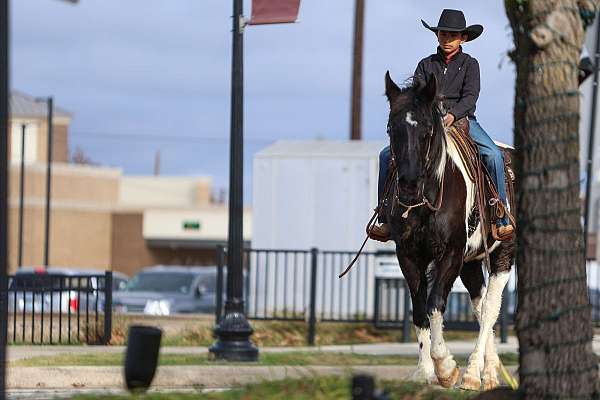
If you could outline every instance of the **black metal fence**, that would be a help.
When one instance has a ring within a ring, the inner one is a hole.
[[[38,273],[9,275],[7,307],[8,311],[8,343],[23,344],[108,344],[111,338],[112,322],[112,272],[108,271],[103,275],[45,273],[41,271]]]
[[[403,340],[409,341],[412,323],[412,310],[409,292],[404,279],[396,277],[377,276],[383,261],[395,263],[394,271],[398,270],[394,252],[363,252],[352,271],[342,279],[337,278],[356,254],[352,252],[320,251],[315,248],[309,250],[298,250],[246,249],[244,260],[244,289],[246,314],[249,319],[262,320],[304,321],[308,323],[308,343],[313,345],[316,322],[369,322],[381,329],[403,329]],[[450,295],[444,318],[445,328],[453,330],[478,330],[478,324],[472,312],[468,292],[454,292]],[[224,268],[226,261],[225,248],[218,247],[218,267],[216,320],[220,319],[222,308],[220,300],[223,296]],[[507,291],[507,300],[503,305],[500,321],[502,337],[505,341],[507,328],[515,311],[514,292]]]

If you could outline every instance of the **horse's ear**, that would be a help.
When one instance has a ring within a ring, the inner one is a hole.
[[[388,69],[385,75],[385,93],[387,97],[390,104],[396,99],[401,92],[401,90],[391,78],[390,74]]]
[[[436,100],[437,96],[437,87],[438,85],[436,76],[434,74],[430,74],[424,86],[423,84],[419,85],[418,95],[419,99],[426,103],[432,103]]]

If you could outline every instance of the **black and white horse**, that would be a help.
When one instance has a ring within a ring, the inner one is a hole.
[[[462,388],[480,390],[482,378],[484,390],[498,386],[497,372],[499,359],[495,349],[493,328],[498,317],[503,289],[508,281],[513,258],[514,242],[494,242],[490,235],[484,238],[480,224],[469,231],[469,220],[477,221],[472,214],[476,208],[476,186],[469,178],[456,146],[452,141],[446,139],[436,81],[433,76],[426,84],[415,80],[411,85],[400,89],[386,73],[386,95],[390,105],[388,129],[392,157],[397,169],[397,174],[385,202],[385,212],[390,225],[399,263],[409,286],[413,305],[413,318],[419,344],[419,362],[415,377],[422,380],[437,381],[445,387],[455,386],[459,378],[459,370],[445,343],[443,333],[443,315],[452,286],[459,275],[469,293],[474,313],[481,326],[478,339],[463,377]],[[490,253],[490,266],[488,282],[486,287],[482,265],[484,250],[484,239],[488,242]]]

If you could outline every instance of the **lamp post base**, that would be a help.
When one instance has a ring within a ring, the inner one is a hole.
[[[250,362],[258,360],[258,349],[249,339],[253,332],[251,327],[243,313],[237,312],[226,313],[221,322],[215,327],[214,331],[217,338],[216,342],[209,348],[209,352],[212,359],[216,360],[235,361],[248,361]]]

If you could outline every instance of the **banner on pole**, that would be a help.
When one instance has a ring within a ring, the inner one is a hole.
[[[250,25],[272,24],[285,23],[291,23],[295,22],[298,16],[300,4],[300,0],[252,0],[252,13],[250,21],[247,23]]]

